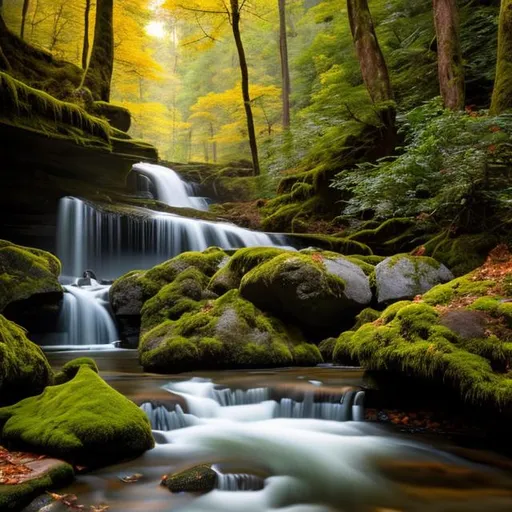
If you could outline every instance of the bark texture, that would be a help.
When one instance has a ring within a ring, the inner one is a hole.
[[[84,78],[83,85],[89,88],[95,100],[108,101],[110,97],[111,81],[113,69],[114,57],[113,15],[113,0],[98,0],[96,8],[96,16],[93,45],[89,62]]]
[[[91,0],[86,0],[86,3],[84,13],[84,34],[82,52],[82,68],[85,70],[87,67],[88,58],[89,50],[89,24],[90,18]]]
[[[282,121],[284,130],[288,130],[290,126],[290,97],[291,89],[289,65],[286,16],[286,0],[278,0],[279,6],[280,34],[280,52],[281,64],[282,86],[282,96],[283,108]]]
[[[23,40],[24,36],[25,28],[28,11],[30,3],[30,0],[24,0],[22,10],[22,16],[20,32],[20,36]]]
[[[387,66],[382,52],[377,39],[372,18],[369,9],[367,0],[347,0],[347,5],[350,25],[355,47],[359,62],[363,79],[372,100],[375,104],[388,101],[393,99],[393,95]]]
[[[497,65],[495,82],[491,106],[491,114],[496,115],[500,114],[506,110],[512,109],[512,0],[502,0],[501,5],[499,25]]]
[[[438,74],[440,87],[440,91],[445,107],[454,110],[460,110],[464,109],[465,99],[464,69],[463,65],[459,33],[459,18],[457,4],[456,0],[433,0],[434,19],[437,42],[438,64]]]
[[[247,62],[240,31],[240,6],[238,0],[230,0],[231,10],[231,21],[232,29],[238,53],[241,76],[242,93],[246,115],[249,141],[252,157],[254,174],[259,176],[260,170],[257,143],[249,89],[249,76]]]

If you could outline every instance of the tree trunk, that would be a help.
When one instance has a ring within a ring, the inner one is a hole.
[[[213,123],[210,123],[210,137],[212,140],[212,151],[213,163],[217,163],[217,143],[214,139],[214,130]]]
[[[89,52],[89,21],[91,5],[91,0],[86,0],[84,15],[84,33],[82,53],[82,67],[84,70],[87,69],[88,56]]]
[[[280,34],[279,44],[280,44],[281,71],[282,81],[282,98],[283,108],[282,121],[284,130],[288,130],[290,126],[290,94],[291,90],[289,64],[286,17],[286,0],[278,0],[279,6]]]
[[[20,36],[23,40],[24,36],[25,28],[28,11],[30,3],[30,0],[24,0],[22,10],[22,16],[20,34]]]
[[[84,76],[83,85],[91,90],[93,96],[96,100],[109,101],[114,59],[113,9],[113,0],[98,0],[96,8],[96,17],[93,44],[88,66]]]
[[[465,95],[464,72],[459,34],[459,18],[456,0],[433,0],[434,20],[437,40],[438,68],[440,91],[445,107],[454,110],[463,110],[465,102]]]
[[[230,0],[231,6],[231,23],[238,54],[242,81],[242,93],[246,115],[250,148],[251,148],[254,175],[260,175],[260,170],[257,143],[255,129],[249,90],[249,77],[246,57],[240,33],[240,13],[238,0]]]
[[[347,0],[347,4],[350,26],[360,66],[363,79],[372,100],[376,104],[392,100],[393,96],[389,75],[386,63],[377,39],[367,0]]]
[[[512,0],[502,0],[499,23],[498,46],[498,50],[495,82],[490,111],[492,115],[498,115],[505,111],[512,108]]]

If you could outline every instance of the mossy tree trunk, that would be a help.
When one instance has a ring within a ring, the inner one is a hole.
[[[288,130],[290,126],[290,97],[291,89],[289,63],[288,48],[286,18],[286,0],[278,0],[279,9],[280,31],[280,55],[281,65],[282,87],[282,94],[283,110],[282,121],[284,130]]]
[[[8,30],[2,15],[3,1],[4,0],[0,0],[0,70],[7,71],[11,69],[10,63],[4,53],[3,48],[3,41],[5,37],[8,33]]]
[[[377,105],[394,100],[388,69],[381,49],[379,45],[367,0],[347,0],[347,6],[350,26],[363,80],[373,103]],[[395,109],[390,107],[382,110],[380,114],[384,123],[394,132],[395,116]]]
[[[86,0],[85,8],[84,13],[84,34],[82,52],[82,67],[84,70],[87,68],[87,64],[89,51],[89,24],[90,18],[91,0]]]
[[[109,101],[114,59],[113,7],[113,0],[98,0],[96,8],[96,18],[93,45],[89,62],[83,81],[83,85],[91,90],[93,96],[96,100]]]
[[[240,28],[240,8],[239,0],[230,0],[231,9],[230,20],[238,54],[242,81],[242,93],[246,115],[249,141],[252,157],[254,175],[260,175],[260,168],[257,143],[251,102],[249,88],[249,77],[247,61],[241,37]]]
[[[508,109],[512,109],[512,0],[502,0],[501,5],[499,24],[497,65],[495,82],[491,106],[491,114],[498,115]]]
[[[459,18],[457,4],[456,0],[433,0],[434,22],[436,31],[438,62],[438,74],[440,87],[440,91],[445,107],[454,110],[463,110],[465,102],[465,93],[464,72],[460,42],[459,31]]]
[[[20,36],[23,40],[24,36],[25,28],[28,11],[30,4],[30,0],[24,0],[22,10],[22,15],[20,32]]]

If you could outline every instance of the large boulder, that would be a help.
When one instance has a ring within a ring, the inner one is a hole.
[[[5,316],[31,330],[44,330],[41,324],[46,325],[50,319],[54,320],[58,313],[63,294],[63,290],[58,280],[61,269],[60,261],[54,256],[46,251],[21,246],[0,239],[0,310]]]
[[[13,447],[46,454],[79,464],[89,466],[110,463],[139,456],[154,445],[150,424],[144,412],[132,402],[105,383],[97,373],[87,366],[82,366],[72,380],[64,384],[47,387],[41,395],[25,399],[13,405],[0,409],[0,436],[3,442]]]
[[[412,299],[417,295],[425,293],[435,286],[441,283],[445,283],[453,279],[454,277],[447,267],[433,259],[428,257],[412,256],[406,254],[402,254],[387,258],[376,266],[375,270],[377,294],[377,299],[379,303],[390,303],[395,301]]]
[[[53,375],[50,365],[41,349],[27,338],[24,329],[0,315],[0,404],[10,404],[28,396],[36,395],[42,392],[44,388],[53,381]]]
[[[297,330],[288,328],[278,320],[266,315],[251,303],[243,299],[237,290],[232,290],[215,300],[195,300],[189,296],[179,296],[180,283],[174,283],[162,289],[160,293],[146,303],[143,311],[142,324],[143,333],[139,347],[140,361],[146,371],[169,373],[197,369],[275,367],[293,365],[311,366],[323,361],[320,353],[314,345],[306,344]],[[182,280],[187,280],[191,276],[185,276]]]
[[[191,268],[210,278],[218,271],[229,257],[220,249],[214,247],[202,252],[190,252],[184,253],[147,271],[133,271],[121,277],[115,281],[110,290],[110,301],[120,329],[120,336],[125,345],[134,348],[138,347],[141,324],[141,312],[145,303],[159,292],[162,288],[171,283],[182,273]],[[212,294],[204,292],[205,298],[212,297]]]
[[[421,297],[416,297],[414,301],[401,301],[389,306],[376,321],[362,325],[359,329],[342,333],[339,337],[334,350],[334,362],[346,364],[356,362],[371,370],[394,373],[409,379],[414,378],[432,383],[438,389],[450,385],[464,401],[506,412],[512,405],[512,377],[509,371],[512,360],[512,287],[510,283],[510,270],[512,266],[512,255],[504,259],[494,259],[490,257],[484,266],[469,274],[433,288]]]
[[[363,269],[367,267],[373,271],[372,266],[353,258],[349,258],[335,253],[325,252],[296,253],[289,251],[275,257],[255,267],[246,274],[241,281],[240,290],[242,296],[264,310],[272,313],[279,317],[291,320],[298,325],[308,330],[316,329],[329,330],[351,322],[356,314],[370,304],[372,295],[369,278]]]

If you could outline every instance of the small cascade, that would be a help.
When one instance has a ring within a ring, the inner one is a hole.
[[[102,345],[111,343],[120,339],[113,319],[109,311],[109,303],[108,296],[110,286],[101,285],[91,278],[89,286],[66,285],[62,288],[65,290],[63,304],[59,316],[57,327],[57,332],[46,334],[41,341],[42,345],[49,346]]]
[[[131,270],[149,268],[186,251],[201,251],[211,246],[216,246],[227,249],[254,246],[286,246],[286,236],[251,231],[231,224],[218,222],[208,222],[174,215],[158,213],[142,208],[130,207],[130,215],[103,211],[77,198],[66,197],[61,199],[58,222],[57,253],[63,264],[63,274],[69,276],[80,276],[85,268],[92,268],[102,278],[116,278]]]
[[[313,392],[306,392],[302,401],[285,398],[272,401],[270,388],[256,388],[245,390],[218,389],[214,383],[208,380],[193,379],[189,381],[168,384],[163,388],[185,399],[189,413],[185,413],[180,405],[176,405],[174,410],[168,410],[162,406],[154,406],[150,403],[141,404],[141,408],[147,415],[154,430],[169,431],[220,420],[239,422],[261,421],[280,418],[285,419],[313,419],[339,422],[350,421],[364,421],[364,391],[349,391],[339,395],[324,396],[322,401],[316,401]]]
[[[169,205],[175,207],[186,207],[201,210],[208,210],[208,202],[203,198],[193,196],[196,192],[194,185],[183,181],[176,172],[163,166],[141,162],[133,166],[133,171],[149,178],[153,184],[156,195],[156,199]]]
[[[242,473],[223,473],[217,469],[217,468],[214,464],[212,468],[217,474],[217,483],[216,488],[222,491],[258,491],[264,488],[264,480],[258,476]]]

